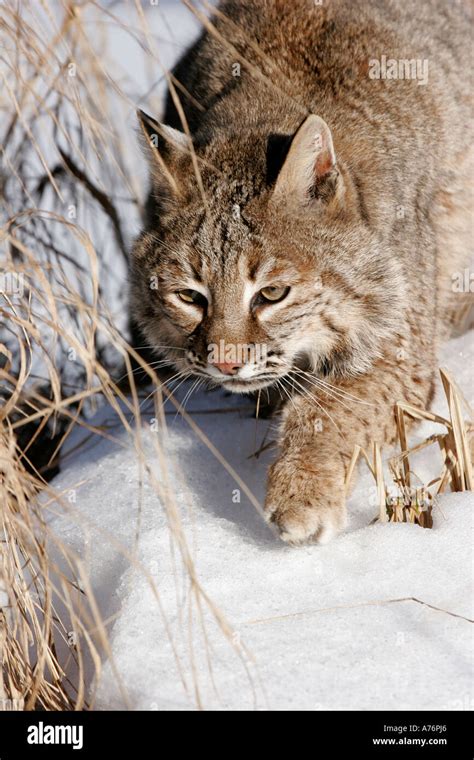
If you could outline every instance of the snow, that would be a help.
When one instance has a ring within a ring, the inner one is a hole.
[[[61,474],[51,484],[66,497],[67,510],[51,507],[51,528],[83,560],[110,637],[110,653],[104,655],[101,678],[89,686],[97,709],[193,709],[198,705],[220,709],[472,709],[474,702],[471,673],[472,625],[463,618],[472,618],[472,541],[470,535],[474,502],[473,493],[444,495],[435,511],[433,531],[405,524],[390,525],[370,524],[376,512],[372,480],[364,466],[349,503],[350,522],[345,533],[326,546],[288,547],[275,538],[243,491],[236,502],[237,482],[184,420],[168,409],[166,443],[170,480],[176,496],[177,518],[190,550],[189,559],[170,539],[167,513],[138,460],[134,440],[126,434],[111,410],[103,407],[91,424],[110,424],[117,443],[92,438],[75,451],[79,432],[71,438]],[[274,452],[251,457],[274,424],[253,419],[247,400],[217,393],[193,395],[186,406],[194,421],[262,503],[266,470]],[[133,141],[136,103],[159,117],[165,88],[161,72],[144,67],[141,47],[115,25],[107,40],[113,70],[130,99],[122,130],[130,143],[130,165],[144,167]],[[168,67],[197,32],[197,26],[180,2],[142,4],[164,65]],[[472,403],[473,334],[450,341],[440,363],[451,371]],[[144,412],[143,444],[151,472],[163,483],[156,453],[157,434],[153,428],[154,412],[151,406]],[[425,482],[441,470],[434,448],[417,457],[416,471]],[[214,608],[201,598],[201,619],[184,563],[193,561],[198,580]],[[125,202],[120,212],[130,215],[128,240],[138,231],[138,217]],[[110,4],[112,11],[126,21],[133,4]],[[218,625],[213,609],[228,623],[227,636]],[[108,230],[88,229],[96,244]],[[442,393],[438,393],[433,409],[444,412]],[[437,426],[423,425],[416,437],[424,436]],[[107,30],[95,28],[91,14],[91,37]]]
[[[200,704],[209,709],[471,709],[474,705],[470,665],[472,644],[472,602],[472,493],[444,495],[435,511],[432,531],[408,524],[373,525],[372,482],[364,466],[349,504],[350,521],[346,532],[327,545],[290,548],[275,538],[242,491],[240,504],[233,501],[235,481],[183,420],[169,410],[166,449],[182,475],[173,474],[180,520],[202,587],[231,627],[226,639],[203,602],[203,615],[215,686],[211,682],[202,630],[179,552],[171,547],[165,512],[146,478],[140,491],[137,456],[125,433],[119,435],[120,447],[108,442],[80,451],[53,484],[65,494],[77,487],[76,511],[89,527],[81,530],[75,517],[55,517],[53,528],[86,562],[103,617],[109,621],[111,657],[106,658],[94,705],[99,709],[191,709],[197,705],[192,683],[198,682]],[[262,441],[269,423],[252,419],[248,401],[214,392],[192,396],[186,410],[259,499],[263,500],[266,467],[272,456],[270,451],[257,459],[249,457]],[[473,333],[451,341],[444,351],[441,364],[452,372],[470,402],[472,398]],[[435,448],[418,457],[418,472],[431,477],[440,473]],[[156,468],[154,424],[144,426],[143,439],[150,467]],[[432,409],[444,410],[440,389]],[[425,425],[415,438],[438,428]],[[180,678],[175,653],[181,664],[185,686]],[[155,581],[160,602],[149,584]],[[139,541],[134,543],[139,520]],[[132,552],[133,562],[122,553]]]

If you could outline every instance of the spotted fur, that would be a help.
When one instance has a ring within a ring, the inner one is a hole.
[[[266,509],[285,541],[327,540],[345,524],[344,485],[345,467],[354,445],[394,440],[393,405],[398,401],[425,406],[431,399],[440,338],[445,335],[451,276],[465,264],[472,234],[472,102],[469,84],[471,13],[469,2],[420,0],[327,0],[320,6],[309,0],[225,0],[205,32],[176,67],[186,128],[170,94],[163,126],[142,113],[143,140],[150,160],[152,184],[147,223],[133,250],[131,280],[133,314],[148,343],[177,367],[239,392],[277,386],[289,398],[283,417],[280,456],[270,469]],[[209,344],[266,345],[266,357],[239,369],[237,376],[224,375],[208,361]],[[370,78],[370,60],[383,56],[429,61],[429,82]],[[291,288],[283,301],[271,305],[261,300],[261,289],[276,284]],[[206,302],[205,307],[182,303],[176,293],[184,289],[196,291]]]

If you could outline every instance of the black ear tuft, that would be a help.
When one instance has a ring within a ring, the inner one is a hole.
[[[267,142],[266,159],[266,181],[268,187],[275,183],[277,178],[284,163],[291,145],[294,135],[270,134]]]
[[[137,109],[137,117],[142,128],[149,140],[151,145],[157,147],[159,134],[160,132],[160,127],[157,121],[152,117],[140,109]]]
[[[306,208],[311,208],[311,201],[317,200],[318,202],[328,204],[333,201],[340,206],[344,199],[344,183],[338,169],[331,131],[325,121],[315,114],[310,114],[305,119],[287,145],[280,143],[282,152],[286,146],[287,154],[282,167],[276,179],[273,196]]]

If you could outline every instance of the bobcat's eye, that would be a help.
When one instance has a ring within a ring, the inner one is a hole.
[[[259,294],[265,301],[274,303],[283,300],[288,294],[290,290],[290,287],[282,286],[269,286],[261,289]]]
[[[207,306],[207,299],[199,292],[195,290],[189,289],[184,289],[186,290],[181,290],[176,293],[183,302],[197,305],[203,307]]]

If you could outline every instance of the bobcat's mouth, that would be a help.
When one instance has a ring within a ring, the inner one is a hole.
[[[218,382],[225,390],[238,393],[247,392],[252,392],[263,389],[270,386],[276,382],[279,376],[273,373],[253,377],[253,378],[246,379],[235,377],[224,378]]]
[[[271,386],[280,378],[285,375],[273,372],[267,372],[248,378],[243,378],[237,375],[233,376],[227,376],[217,377],[206,372],[193,370],[193,375],[204,378],[211,382],[216,387],[221,387],[227,391],[237,393],[254,392]]]

